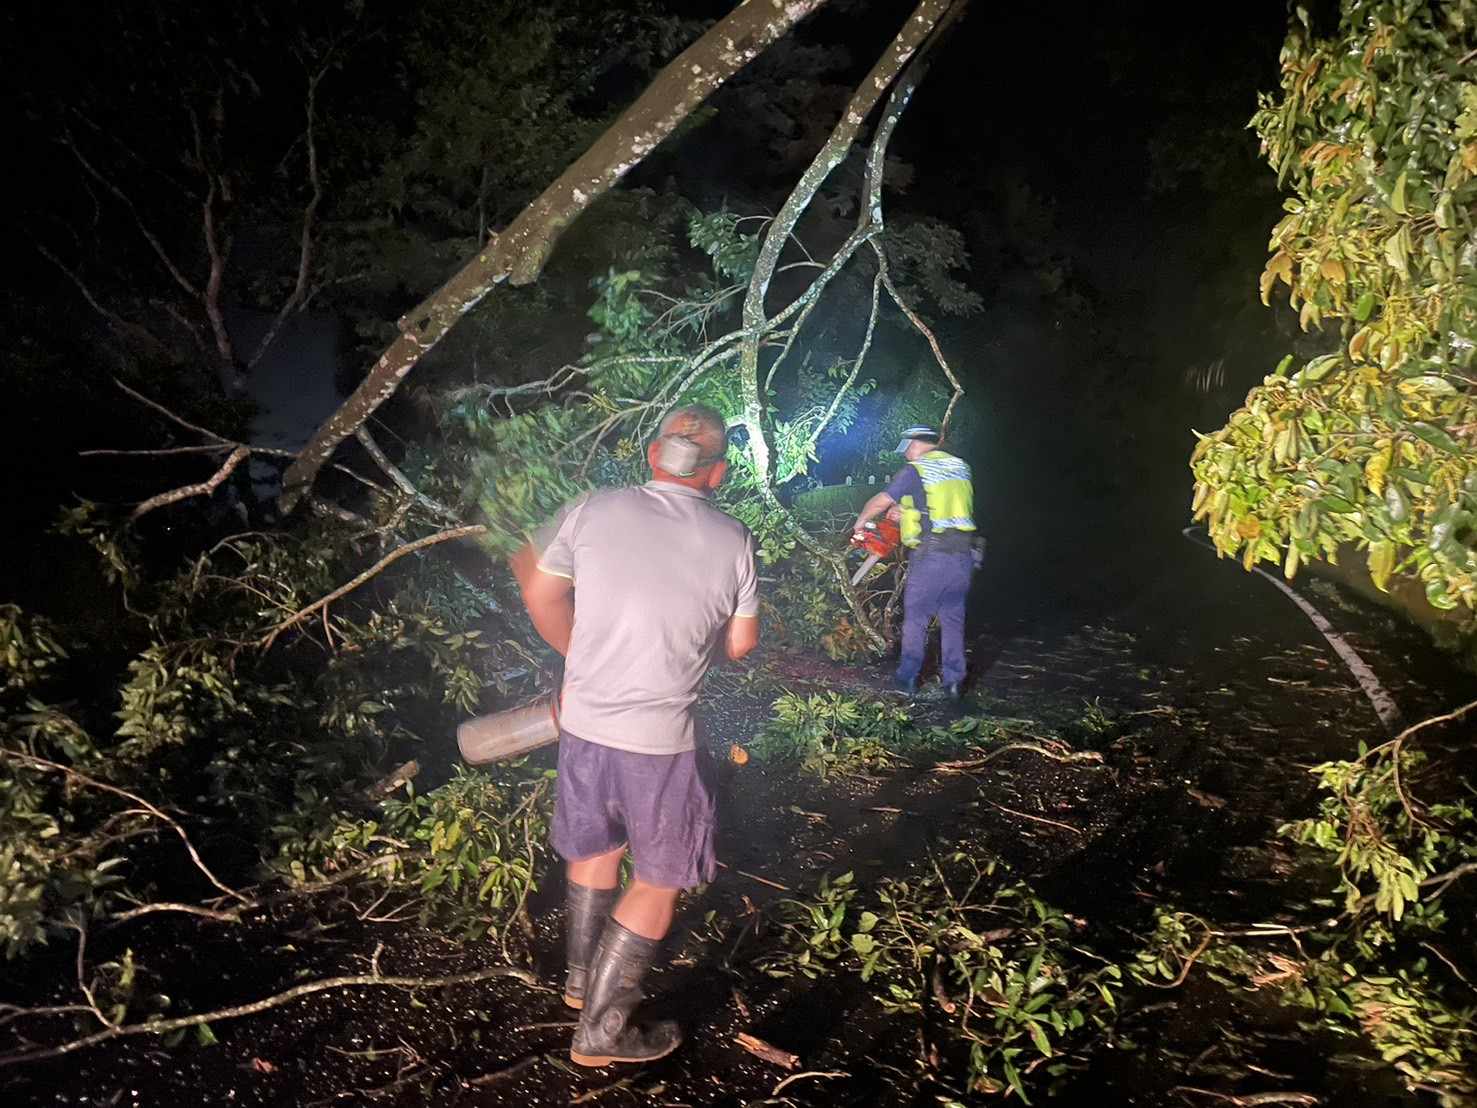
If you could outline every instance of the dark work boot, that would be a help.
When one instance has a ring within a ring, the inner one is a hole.
[[[619,888],[595,889],[572,882],[567,882],[567,911],[566,928],[567,972],[563,999],[566,1006],[577,1010],[583,1008],[587,984],[587,971],[596,953],[601,935],[620,892]]]
[[[681,1033],[674,1021],[666,1020],[638,1026],[631,1018],[643,995],[640,985],[661,948],[662,942],[639,936],[611,919],[603,932],[595,959],[591,965],[584,1006],[570,1049],[571,1061],[583,1066],[597,1067],[616,1062],[648,1062],[671,1054],[682,1042]]]

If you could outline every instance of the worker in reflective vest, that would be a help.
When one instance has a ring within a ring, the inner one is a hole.
[[[916,691],[931,619],[939,618],[942,644],[942,683],[952,699],[959,700],[966,671],[964,644],[965,608],[970,581],[977,563],[976,524],[973,515],[973,491],[970,467],[961,459],[940,449],[941,434],[930,426],[912,426],[905,431],[897,450],[907,461],[885,490],[870,498],[855,521],[854,532],[860,532],[871,519],[894,508],[898,509],[902,543],[910,549],[909,570],[904,596],[904,622],[900,660],[896,673],[896,686],[908,693]]]

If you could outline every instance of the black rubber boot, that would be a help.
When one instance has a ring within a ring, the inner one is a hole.
[[[567,881],[566,903],[567,907],[566,934],[567,968],[563,1001],[568,1007],[578,1010],[584,1007],[588,969],[595,956],[600,938],[620,892],[619,888],[595,889]]]
[[[633,1024],[631,1017],[643,996],[640,985],[660,950],[661,941],[641,937],[612,920],[605,927],[591,970],[583,1010],[569,1051],[573,1063],[595,1068],[615,1062],[648,1062],[668,1055],[681,1044],[682,1035],[674,1021],[666,1020],[644,1025]]]

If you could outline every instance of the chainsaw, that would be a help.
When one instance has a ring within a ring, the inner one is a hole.
[[[884,517],[880,522],[867,522],[862,530],[854,533],[850,542],[851,546],[865,551],[867,556],[851,580],[853,586],[857,585],[880,560],[892,554],[900,544],[900,530],[898,524]]]

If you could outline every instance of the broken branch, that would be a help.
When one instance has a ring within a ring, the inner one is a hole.
[[[744,1032],[736,1036],[735,1043],[757,1057],[787,1070],[794,1070],[799,1064],[800,1060],[798,1056],[775,1046],[751,1034]]]
[[[363,987],[435,988],[474,983],[501,977],[511,977],[533,988],[542,988],[534,974],[518,967],[498,966],[476,971],[440,977],[381,976],[376,974],[339,976],[303,984],[260,1000],[189,1016],[115,1026],[56,1046],[23,1049],[0,1054],[0,1067],[62,1056],[124,1036],[166,1034],[181,1029],[253,1015],[313,994],[339,988]]]
[[[409,554],[436,544],[487,532],[488,528],[484,525],[469,525],[445,530],[402,545],[348,582],[274,626],[258,643],[264,649],[269,649],[282,632],[299,623],[343,596],[353,591],[375,576],[392,563]]]

